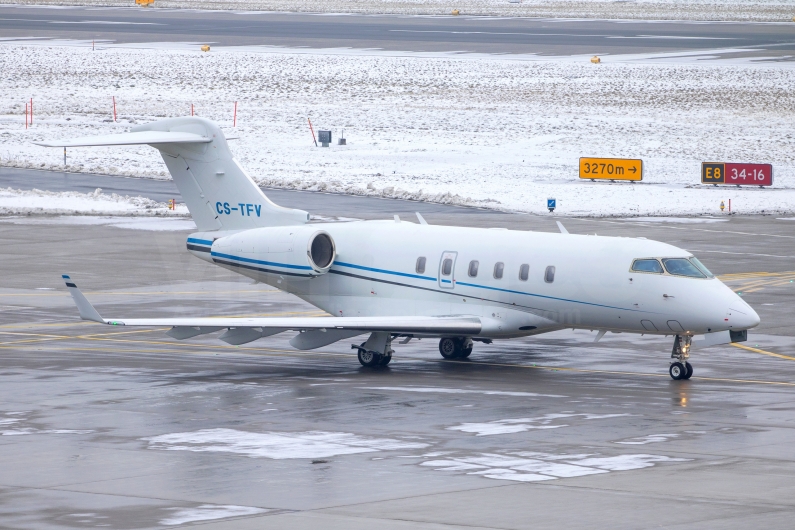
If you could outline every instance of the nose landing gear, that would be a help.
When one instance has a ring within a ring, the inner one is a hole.
[[[693,374],[693,366],[688,362],[689,356],[689,352],[691,345],[692,337],[676,335],[672,352],[671,358],[675,360],[671,362],[669,369],[669,373],[672,379],[677,380],[685,380],[690,379]]]

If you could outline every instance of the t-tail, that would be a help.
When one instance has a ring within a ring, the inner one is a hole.
[[[78,138],[49,142],[37,142],[40,146],[57,147],[106,146],[147,144],[159,150],[172,177],[199,230],[205,232],[220,230],[228,231],[274,226],[300,225],[308,222],[309,214],[305,211],[280,207],[269,200],[258,186],[233,157],[222,130],[214,123],[206,119],[197,117],[182,117],[167,119],[133,127],[130,132],[110,135]]]

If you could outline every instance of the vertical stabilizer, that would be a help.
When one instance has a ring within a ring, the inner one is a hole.
[[[127,133],[51,141],[34,142],[39,145],[54,147],[140,145],[148,144],[159,150],[176,184],[200,231],[205,232],[217,230],[239,230],[264,227],[305,224],[309,218],[308,213],[302,210],[283,208],[270,201],[232,156],[223,132],[217,125],[207,119],[196,117],[182,117],[162,120],[134,127]]]
[[[148,143],[158,149],[200,231],[249,229],[261,227],[305,224],[309,217],[305,211],[280,207],[269,200],[232,156],[223,133],[217,125],[207,119],[195,117],[183,117],[163,120],[131,128],[131,133],[160,132],[193,134],[211,140],[205,143],[187,142]]]

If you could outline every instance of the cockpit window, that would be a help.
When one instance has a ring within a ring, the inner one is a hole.
[[[636,259],[632,264],[631,270],[635,272],[654,273],[659,274],[663,274],[663,268],[659,261],[655,259]]]
[[[709,278],[713,278],[714,274],[709,271],[697,258],[693,257],[689,259],[695,266]]]
[[[666,270],[669,274],[697,278],[706,278],[705,274],[689,260],[685,258],[670,258],[662,260]]]

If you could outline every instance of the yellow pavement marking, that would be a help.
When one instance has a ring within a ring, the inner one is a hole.
[[[750,351],[761,354],[783,359],[795,361],[795,357],[783,355],[751,347],[736,343],[730,343],[732,346]]]

